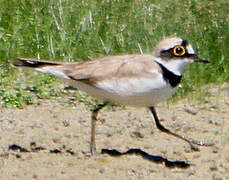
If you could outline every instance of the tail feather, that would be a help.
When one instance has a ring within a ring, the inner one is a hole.
[[[14,66],[21,67],[25,67],[32,68],[37,71],[45,73],[54,75],[55,76],[66,79],[70,79],[66,73],[65,74],[65,70],[64,63],[60,62],[49,61],[41,60],[26,58],[18,58],[18,60],[14,62],[13,63]]]
[[[63,64],[61,62],[47,61],[34,59],[26,58],[18,58],[18,60],[13,62],[13,65],[16,66],[20,67],[24,67],[39,68],[47,66],[59,65]]]

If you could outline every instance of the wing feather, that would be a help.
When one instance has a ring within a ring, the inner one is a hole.
[[[112,56],[99,59],[82,63],[72,64],[68,64],[64,65],[64,67],[66,75],[75,80],[82,81],[84,81],[88,83],[94,83],[107,79],[116,78],[120,79],[121,78],[132,78],[136,77],[137,78],[140,76],[154,76],[159,73],[161,69],[160,68],[158,64],[153,61],[153,56],[149,55],[125,55],[121,56]]]

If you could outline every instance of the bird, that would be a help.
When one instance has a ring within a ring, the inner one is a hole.
[[[182,77],[185,67],[190,64],[200,62],[205,63],[209,63],[210,61],[197,55],[192,45],[186,40],[176,36],[171,36],[163,39],[157,44],[152,53],[146,54],[134,54],[107,56],[89,61],[79,62],[63,62],[44,60],[29,58],[19,58],[15,61],[12,62],[14,66],[32,68],[37,71],[50,74],[64,79],[75,85],[80,90],[86,91],[89,95],[101,100],[102,103],[97,105],[92,112],[91,117],[91,126],[90,149],[91,156],[96,153],[96,145],[95,141],[97,114],[104,107],[109,104],[118,105],[124,105],[138,107],[144,107],[149,109],[155,122],[157,128],[161,131],[176,137],[185,141],[191,145],[191,147],[196,147],[193,145],[208,146],[212,146],[214,143],[195,140],[176,133],[168,129],[161,124],[155,108],[158,103],[165,101],[173,95],[176,91],[181,82]]]

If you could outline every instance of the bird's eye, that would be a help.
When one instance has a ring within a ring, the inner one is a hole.
[[[173,52],[175,56],[183,56],[185,53],[185,48],[182,46],[177,46],[173,48]]]

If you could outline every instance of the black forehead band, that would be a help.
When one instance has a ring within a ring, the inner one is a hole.
[[[182,40],[182,41],[181,45],[185,47],[189,44],[188,43],[186,40]]]
[[[187,40],[182,40],[181,46],[182,46],[186,49],[186,53],[182,56],[180,57],[192,57],[196,55],[192,54],[189,54],[186,48],[188,44]],[[171,54],[171,51],[173,48],[171,48],[167,50],[162,50],[161,53],[166,53],[166,52],[170,53],[169,57],[170,55],[170,57],[175,56]],[[179,57],[181,56],[177,56],[175,57]]]

